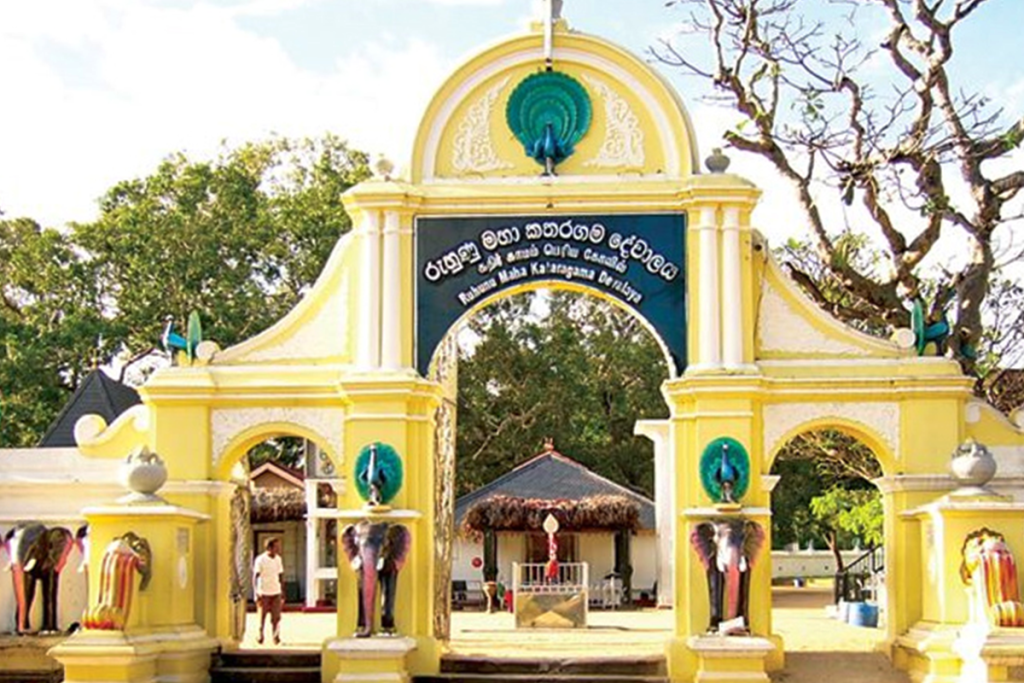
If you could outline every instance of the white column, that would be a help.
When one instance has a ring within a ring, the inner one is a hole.
[[[698,227],[699,235],[699,258],[700,264],[698,322],[699,333],[698,346],[698,368],[716,368],[721,366],[719,268],[718,230],[716,222],[716,213],[714,207],[705,207],[700,210]]]
[[[674,450],[671,446],[671,424],[669,420],[640,420],[635,423],[634,433],[646,437],[651,440],[654,446],[656,541],[657,555],[656,561],[657,591],[657,606],[672,606],[674,593],[674,580],[673,565],[677,510],[674,497],[675,474]]]
[[[398,370],[402,365],[401,351],[402,333],[401,327],[402,299],[402,269],[400,249],[400,213],[393,211],[385,212],[383,237],[382,307],[383,306],[381,347],[382,345],[381,366],[387,370]]]
[[[358,285],[360,289],[360,325],[357,349],[357,365],[364,369],[372,369],[380,367],[380,322],[381,316],[380,249],[380,222],[378,212],[368,209],[363,215],[360,227],[362,246],[362,278]]]
[[[740,209],[736,207],[728,207],[724,209],[722,256],[722,354],[724,365],[727,369],[742,369],[744,365],[743,344],[743,322],[742,271],[740,241]]]
[[[318,567],[319,555],[319,546],[321,542],[318,531],[319,519],[316,515],[317,507],[317,483],[313,481],[305,481],[306,488],[305,493],[307,511],[306,530],[305,603],[307,607],[315,607],[319,594],[319,586],[316,579],[316,571]]]

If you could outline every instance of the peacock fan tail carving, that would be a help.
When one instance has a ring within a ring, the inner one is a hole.
[[[152,555],[148,540],[129,532],[115,539],[105,550],[102,562],[99,595],[96,603],[87,610],[83,620],[83,626],[88,629],[105,630],[123,630],[128,621],[133,599],[136,572],[140,577],[139,591],[145,590],[151,577]]]
[[[523,146],[526,155],[545,168],[545,175],[553,175],[557,165],[575,153],[575,145],[582,139],[589,129],[592,117],[592,107],[589,95],[580,83],[566,74],[553,71],[545,71],[530,75],[517,85],[510,97],[506,107],[506,120],[510,129]]]

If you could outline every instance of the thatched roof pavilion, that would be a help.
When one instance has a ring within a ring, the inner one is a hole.
[[[261,523],[291,521],[300,521],[306,519],[307,509],[304,491],[296,488],[274,487],[276,488],[256,488],[253,493],[251,507],[251,523]]]
[[[614,572],[622,581],[622,598],[629,603],[632,589],[631,538],[634,534],[656,530],[655,511],[653,501],[590,470],[581,464],[557,452],[549,438],[543,452],[484,486],[458,499],[455,512],[456,528],[472,541],[482,540],[483,578],[485,582],[495,582],[499,579],[498,535],[526,534],[531,538],[544,533],[543,524],[549,514],[559,521],[559,533],[609,535],[614,554]],[[577,557],[570,562],[580,562],[583,558]]]
[[[655,510],[653,501],[590,470],[574,460],[561,454],[549,443],[544,452],[520,465],[486,485],[457,499],[455,512],[457,528],[473,533],[488,526],[497,531],[526,531],[539,530],[548,512],[554,514],[564,531],[612,531],[620,529],[634,531],[655,530]]]
[[[622,495],[596,495],[574,500],[527,498],[495,494],[473,504],[466,513],[462,523],[463,530],[471,534],[478,534],[490,529],[496,531],[542,531],[545,518],[550,514],[557,518],[561,530],[566,532],[636,530],[640,529],[640,504]]]

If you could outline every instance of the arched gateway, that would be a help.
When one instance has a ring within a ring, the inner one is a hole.
[[[1015,471],[1024,441],[1020,431],[971,396],[971,383],[951,360],[924,357],[842,326],[806,300],[774,262],[749,217],[760,193],[749,181],[723,172],[700,172],[692,127],[677,94],[644,61],[601,39],[572,31],[560,20],[488,48],[461,66],[439,90],[422,118],[408,181],[381,177],[353,188],[344,198],[356,228],[339,241],[316,285],[293,311],[269,330],[200,364],[160,371],[140,390],[144,403],[109,426],[84,422],[78,430],[80,448],[90,456],[120,458],[142,443],[163,456],[170,470],[169,501],[210,518],[190,536],[153,549],[153,577],[172,571],[189,589],[196,613],[187,617],[223,644],[231,644],[231,469],[252,443],[281,432],[314,439],[348,476],[359,451],[374,441],[390,444],[404,459],[405,484],[392,504],[412,534],[409,560],[398,581],[397,629],[408,639],[349,641],[358,609],[355,582],[347,566],[339,568],[338,639],[325,646],[324,680],[393,680],[403,666],[414,674],[436,671],[447,622],[445,562],[450,520],[454,390],[442,339],[460,316],[498,296],[540,285],[582,289],[634,310],[659,338],[674,371],[663,387],[671,417],[641,428],[654,439],[672,501],[674,590],[675,635],[667,647],[672,680],[689,681],[717,672],[717,680],[764,680],[755,673],[782,664],[782,642],[772,634],[769,561],[751,570],[750,638],[700,639],[709,622],[707,575],[689,540],[697,525],[730,516],[759,523],[770,534],[771,463],[781,445],[800,432],[827,425],[853,432],[874,450],[884,470],[888,580],[888,635],[903,665],[927,671],[933,659],[911,627],[925,623],[939,627],[953,618],[935,611],[922,568],[934,541],[911,511],[951,489],[946,467],[951,452],[969,436],[985,443]],[[733,509],[715,508],[701,484],[699,460],[707,445],[727,436],[750,455],[750,486]],[[338,505],[342,517],[359,518],[362,504],[354,485],[346,485]],[[163,654],[187,647],[168,635],[174,616],[147,626],[149,633],[163,633]],[[1007,541],[1024,558],[1024,533]],[[97,680],[82,663],[74,680]],[[180,568],[188,557],[195,564],[192,575],[180,575]],[[168,596],[139,595],[140,606]],[[164,614],[155,607],[138,618]]]

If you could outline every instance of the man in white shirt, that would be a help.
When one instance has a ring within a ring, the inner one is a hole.
[[[264,640],[265,623],[268,611],[271,617],[274,644],[280,644],[280,624],[283,601],[282,587],[283,579],[283,563],[280,553],[280,540],[272,537],[265,542],[265,551],[256,558],[253,571],[256,599],[260,614],[260,627],[257,643],[262,644]]]

